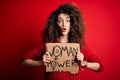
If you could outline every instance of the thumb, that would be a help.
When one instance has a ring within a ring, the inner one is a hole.
[[[82,59],[81,62],[81,66],[84,66],[84,63]]]

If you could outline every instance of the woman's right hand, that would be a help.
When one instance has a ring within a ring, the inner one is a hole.
[[[43,56],[43,61],[45,66],[48,65],[46,64],[50,62],[50,56],[48,52],[46,52]]]

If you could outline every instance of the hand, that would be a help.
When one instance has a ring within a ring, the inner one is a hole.
[[[50,56],[48,52],[46,52],[43,56],[43,61],[45,66],[48,65],[46,64],[50,62]]]
[[[59,72],[62,72],[63,70],[63,68],[58,69]]]
[[[78,52],[77,55],[77,60],[79,61],[83,61],[84,59],[84,55],[80,52]]]
[[[81,66],[84,66],[84,61],[83,63],[84,59],[84,55],[80,52],[78,52],[77,55],[77,60],[80,61]]]

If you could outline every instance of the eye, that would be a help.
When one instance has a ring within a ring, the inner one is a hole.
[[[70,22],[70,19],[67,19],[66,22]]]
[[[62,23],[62,20],[60,19],[57,20],[58,23]]]
[[[70,22],[70,19],[68,18],[67,17],[66,22]]]

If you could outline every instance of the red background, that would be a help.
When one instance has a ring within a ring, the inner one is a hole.
[[[83,15],[85,20],[88,27],[87,28],[85,38],[86,36],[86,41],[91,50],[98,56],[100,57],[100,58],[103,62],[104,67],[104,71],[100,73],[97,73],[90,70],[84,70],[81,74],[81,79],[86,80],[120,80],[119,74],[120,70],[119,57],[120,50],[119,46],[120,36],[119,38],[120,20],[120,1],[118,0],[68,0],[42,0],[44,1],[36,0],[27,0],[29,1],[23,0],[3,0],[1,1],[0,2],[0,80],[44,80],[44,73],[41,67],[23,67],[21,61],[21,57],[30,50],[34,48],[34,47],[38,45],[41,39],[39,36],[44,27],[46,21],[51,12],[56,9],[56,7],[63,3],[68,2],[73,2],[77,3],[80,8],[83,12]]]

